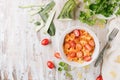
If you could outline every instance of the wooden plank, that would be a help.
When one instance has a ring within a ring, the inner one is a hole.
[[[30,23],[29,22],[29,17],[27,11],[28,10],[21,9],[18,7],[22,5],[35,4],[39,4],[44,3],[50,1],[48,0],[0,0],[0,80],[45,80],[65,80],[63,74],[64,76],[64,74],[57,71],[57,68],[53,70],[49,70],[46,65],[47,61],[49,60],[53,60],[57,66],[60,60],[56,60],[53,56],[54,52],[59,50],[58,48],[59,38],[63,32],[66,28],[70,28],[72,26],[86,26],[86,25],[81,23],[78,21],[60,21],[56,19],[54,21],[56,28],[56,32],[57,30],[55,37],[51,37],[40,32],[36,34],[36,33],[34,30],[34,25]],[[92,63],[87,69],[83,68],[75,68],[76,73],[74,71],[74,78],[75,76],[74,80],[78,80],[77,75],[75,75],[76,74],[79,72],[82,73],[83,77],[81,80],[84,80],[86,77],[86,80],[95,80],[95,78],[99,73],[99,66],[98,68],[94,68]],[[91,28],[98,36],[102,44],[101,44],[103,47],[106,35],[102,36],[101,37],[101,32],[105,34],[106,34],[106,30],[105,30],[98,28]],[[49,37],[54,43],[46,47],[44,47],[40,45],[40,41],[45,37]],[[56,4],[55,9],[56,7],[57,12],[55,18],[57,18],[58,14],[59,14],[61,9],[65,2],[65,0],[55,0]]]

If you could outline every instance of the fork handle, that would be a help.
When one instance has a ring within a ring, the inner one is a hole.
[[[103,61],[103,56],[105,51],[108,47],[109,46],[109,42],[107,42],[102,50],[99,55],[94,65],[95,67],[99,66],[97,65]]]

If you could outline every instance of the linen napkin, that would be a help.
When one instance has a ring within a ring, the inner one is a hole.
[[[120,17],[118,17],[114,19],[109,22],[108,26],[107,26],[109,31],[108,35],[109,35],[111,31],[115,28],[118,28],[119,30],[119,32],[112,42],[111,41],[110,47],[106,52],[104,58],[103,64],[102,71],[103,80],[120,80]]]

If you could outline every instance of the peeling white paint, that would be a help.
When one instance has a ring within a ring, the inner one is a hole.
[[[50,36],[49,35],[45,35],[40,32],[38,35],[39,36],[37,39],[37,36],[34,30],[34,26],[30,23],[29,22],[29,17],[26,10],[18,8],[18,6],[24,5],[35,4],[42,4],[40,3],[48,1],[46,0],[5,0],[0,2],[1,5],[2,3],[3,7],[0,5],[0,13],[2,13],[2,14],[0,18],[4,18],[1,24],[1,21],[0,24],[0,68],[0,74],[1,80],[4,80],[5,77],[4,76],[5,70],[7,74],[9,80],[15,80],[13,79],[20,80],[28,80],[29,78],[30,77],[28,75],[30,70],[32,80],[54,80],[55,77],[55,80],[66,80],[63,78],[65,78],[64,74],[57,71],[57,67],[55,70],[51,70],[46,66],[46,62],[49,60],[53,60],[57,66],[60,60],[55,60],[57,59],[53,57],[54,52],[57,51],[58,51],[58,43],[60,36],[67,27],[68,25],[70,29],[71,24],[72,25],[78,25],[87,26],[82,24],[78,21],[73,21],[73,23],[70,21],[66,22],[62,22],[56,19],[55,21],[56,31],[57,31],[55,37],[51,38],[51,39],[54,43],[46,47],[41,46],[40,44],[40,40],[46,37],[50,38]],[[86,74],[84,69],[82,68],[77,68],[73,74],[78,72],[82,72],[83,76],[84,75],[82,80],[85,78],[87,79],[85,80],[96,80],[94,79],[98,73],[99,69],[100,68],[94,69],[94,67],[90,67],[90,73]],[[100,36],[101,34],[101,32],[106,34],[106,31],[101,30],[103,29],[96,28],[92,28],[95,33],[96,31],[99,38],[103,44],[100,45],[103,45],[105,40],[105,35]],[[62,6],[65,1],[66,0],[55,0],[57,9],[58,7],[56,15],[60,12]],[[91,75],[91,73],[93,77],[91,78],[89,75]],[[16,78],[12,76],[15,75],[16,77]],[[2,8],[4,8],[4,10],[2,10]]]

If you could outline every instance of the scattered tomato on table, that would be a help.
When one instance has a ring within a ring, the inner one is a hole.
[[[50,42],[50,40],[46,38],[42,40],[41,43],[43,45],[48,45]]]
[[[52,69],[56,67],[55,66],[53,62],[52,61],[48,61],[47,64],[48,68]]]
[[[95,79],[98,80],[103,80],[102,75],[100,75]]]
[[[55,52],[54,55],[57,59],[60,59],[61,57],[59,52]]]

